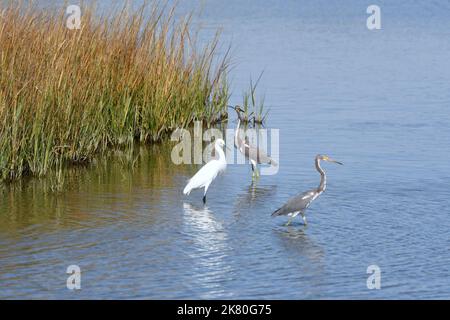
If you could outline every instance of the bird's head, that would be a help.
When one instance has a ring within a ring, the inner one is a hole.
[[[216,140],[215,145],[221,148],[223,148],[225,146],[225,142],[224,140],[219,138],[219,139]]]
[[[320,155],[320,154],[316,156],[316,159],[325,161],[335,163],[341,165],[342,165],[344,164],[340,162],[333,159],[326,155]]]
[[[238,115],[241,113],[242,113],[246,112],[238,105],[234,106],[235,107],[231,106],[228,107],[232,109],[235,110]]]

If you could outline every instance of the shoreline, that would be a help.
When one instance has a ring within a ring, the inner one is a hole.
[[[108,21],[96,18],[93,7],[83,7],[80,29],[70,30],[66,25],[68,17],[61,12],[48,12],[24,5],[9,4],[3,11],[0,25],[0,99],[0,182],[14,181],[29,176],[43,177],[55,169],[60,172],[64,166],[89,162],[95,156],[114,147],[131,147],[137,143],[154,144],[166,139],[175,128],[185,128],[200,118],[210,126],[226,111],[229,95],[228,83],[226,77],[229,61],[228,52],[218,59],[216,52],[219,40],[217,35],[205,46],[198,48],[195,32],[191,31],[191,15],[175,20],[174,9],[145,4],[129,13],[124,8],[110,15]],[[143,17],[143,12],[150,9],[151,15]]]

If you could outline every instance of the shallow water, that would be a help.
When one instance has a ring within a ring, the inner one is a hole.
[[[0,216],[0,298],[282,298],[293,299],[316,298],[450,298],[449,140],[450,70],[449,58],[450,46],[450,5],[444,1],[416,3],[379,1],[382,12],[382,30],[370,31],[366,28],[366,1],[266,1],[263,7],[259,1],[207,1],[199,21],[206,29],[205,38],[217,27],[223,27],[223,43],[232,42],[234,67],[231,75],[233,86],[232,104],[241,103],[241,93],[248,87],[250,75],[255,79],[264,68],[259,91],[265,93],[265,103],[270,110],[267,128],[280,128],[280,170],[276,176],[262,176],[258,184],[252,184],[249,165],[229,165],[226,174],[216,180],[210,189],[207,206],[202,205],[200,191],[185,197],[180,193],[188,178],[197,170],[196,166],[174,166],[170,160],[170,145],[142,148],[133,155],[138,161],[133,169],[119,159],[127,154],[99,160],[87,168],[75,168],[66,173],[67,188],[61,193],[48,193],[52,180],[32,181],[1,189]],[[271,218],[270,213],[296,193],[317,186],[319,179],[312,162],[316,153],[325,153],[345,163],[344,167],[327,164],[328,189],[308,210],[308,227],[301,226],[300,220],[286,228],[284,218]],[[73,264],[80,266],[82,273],[81,291],[71,291],[66,288],[66,268]],[[366,268],[374,263],[381,268],[381,290],[368,290]],[[181,11],[196,7],[197,1],[183,1]]]

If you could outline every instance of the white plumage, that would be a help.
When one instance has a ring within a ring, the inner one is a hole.
[[[189,195],[192,190],[200,188],[204,188],[204,193],[203,202],[206,203],[206,194],[209,187],[212,182],[217,176],[220,172],[221,173],[225,171],[227,166],[226,159],[224,152],[222,149],[225,145],[225,142],[221,139],[217,139],[215,143],[215,150],[219,157],[218,159],[214,159],[210,161],[205,165],[191,178],[186,186],[183,191],[184,195]]]

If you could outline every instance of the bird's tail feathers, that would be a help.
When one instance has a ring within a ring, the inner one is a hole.
[[[276,216],[280,215],[281,209],[280,207],[279,209],[278,209],[271,214],[271,216]]]

